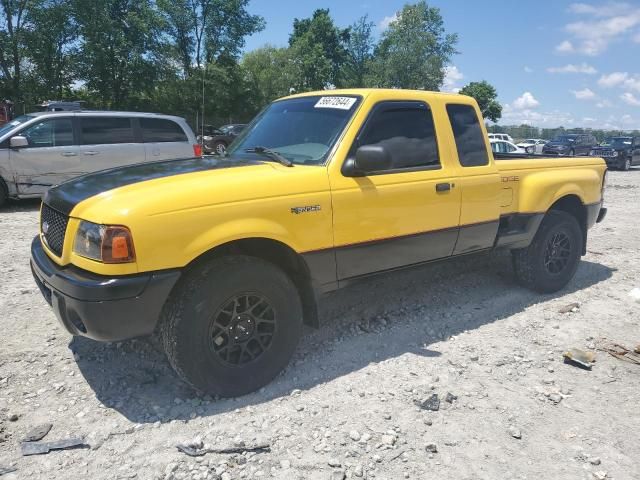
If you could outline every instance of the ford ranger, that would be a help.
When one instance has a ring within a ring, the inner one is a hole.
[[[525,156],[494,159],[479,108],[471,97],[421,91],[365,89],[308,93],[277,100],[263,110],[230,146],[224,156],[151,163],[107,170],[72,180],[49,190],[42,202],[40,232],[31,246],[31,263],[35,280],[63,326],[71,333],[102,341],[114,341],[157,333],[173,367],[191,386],[215,396],[237,396],[264,386],[288,364],[305,324],[318,326],[317,304],[322,295],[371,274],[494,249],[510,249],[516,276],[521,284],[539,292],[559,291],[571,280],[586,249],[588,229],[604,218],[603,197],[606,167],[602,158],[529,158]]]

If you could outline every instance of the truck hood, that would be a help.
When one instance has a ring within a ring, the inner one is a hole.
[[[248,160],[207,157],[145,163],[105,170],[95,173],[78,177],[48,190],[44,198],[45,203],[62,213],[69,215],[78,204],[94,196],[116,189],[131,185],[168,177],[181,176],[192,174],[211,172],[215,170],[264,165],[264,162]]]

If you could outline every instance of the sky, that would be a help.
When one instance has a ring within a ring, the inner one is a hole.
[[[640,0],[617,1],[509,0],[470,1],[466,0],[430,0],[427,4],[440,8],[447,32],[459,34],[458,54],[453,58],[442,90],[455,91],[471,81],[486,80],[496,87],[504,111],[500,124],[509,125],[524,123],[540,127],[584,127],[614,129],[640,129]],[[328,8],[337,26],[346,27],[365,14],[376,24],[376,36],[380,34],[407,1],[399,0],[251,0],[249,7],[251,13],[262,15],[266,21],[266,29],[246,39],[246,51],[268,44],[286,47],[294,18],[310,17],[316,8]]]

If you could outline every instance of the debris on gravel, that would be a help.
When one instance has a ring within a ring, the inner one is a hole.
[[[590,370],[592,369],[592,365],[595,361],[595,353],[575,348],[571,348],[563,354],[564,362],[584,369]]]
[[[49,433],[53,426],[51,423],[46,423],[37,426],[28,431],[28,432],[21,441],[26,442],[33,442],[38,441],[42,439]]]
[[[429,397],[419,403],[420,408],[431,411],[438,411],[440,408],[440,400],[438,394],[433,394]]]

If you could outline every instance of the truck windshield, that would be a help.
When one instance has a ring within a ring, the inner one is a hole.
[[[604,146],[618,146],[631,145],[632,143],[632,138],[630,137],[611,137],[604,140],[601,145]]]
[[[12,120],[8,122],[0,127],[0,137],[12,130],[16,127],[34,118],[33,116],[29,115],[23,115]]]
[[[360,96],[327,96],[313,96],[277,101],[268,106],[237,138],[226,151],[228,155],[251,158],[264,157],[260,152],[266,149],[273,151],[295,164],[308,164],[315,165],[324,163],[329,152],[356,110],[361,100]]]

